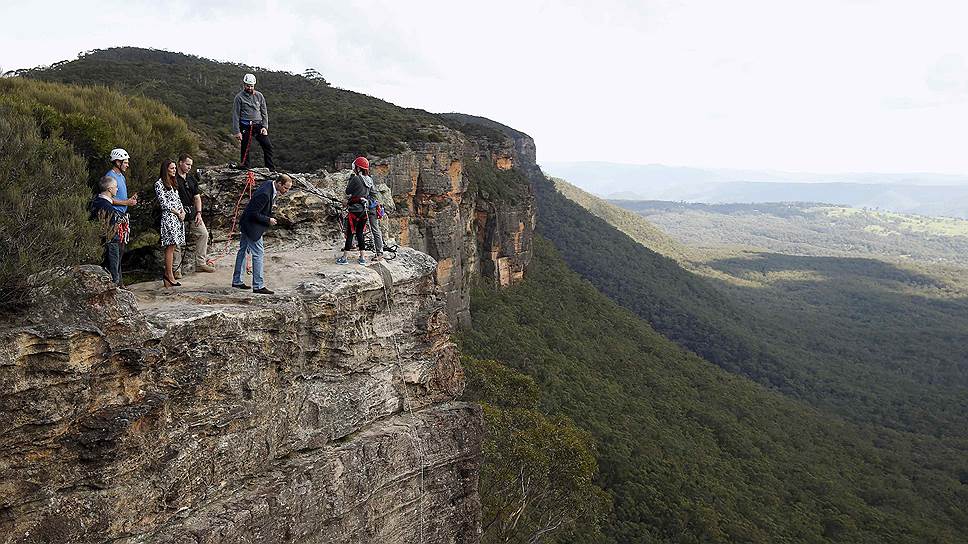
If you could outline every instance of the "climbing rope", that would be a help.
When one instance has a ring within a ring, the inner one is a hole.
[[[401,352],[395,337],[391,336],[391,341],[394,347],[396,358],[394,365],[403,385],[403,390],[401,394],[403,398],[404,406],[410,417],[412,423],[408,427],[408,436],[414,449],[417,453],[419,466],[417,504],[418,516],[418,542],[425,543],[425,536],[424,531],[426,520],[424,509],[425,481],[426,455],[422,440],[416,430],[416,417],[413,411],[413,403],[408,394],[408,390],[404,377]],[[333,340],[334,347],[340,343],[340,333],[342,329],[339,325],[340,315],[340,299],[337,295],[335,299],[334,333]],[[387,313],[389,317],[392,331],[394,318],[387,283],[384,279],[383,286]]]
[[[241,208],[241,202],[247,191],[251,201],[253,187],[255,186],[255,175],[253,170],[248,169],[245,182],[236,202],[233,214],[233,220],[231,228],[227,236],[226,243],[221,255],[209,260],[213,265],[229,254],[232,238],[236,231],[238,224]],[[245,164],[247,159],[252,137],[252,124],[249,125],[248,136],[246,146],[241,163]]]
[[[426,462],[424,449],[422,440],[416,430],[416,419],[413,412],[412,402],[407,393],[408,389],[403,376],[402,359],[401,353],[395,337],[391,336],[396,355],[396,366],[401,378],[405,406],[410,416],[411,424],[408,428],[411,441],[418,454],[419,463],[418,492],[418,519],[419,527],[418,532],[419,538],[418,542],[422,543],[425,541],[424,537],[425,515],[423,506],[424,494],[424,482]],[[386,304],[386,310],[392,326],[393,322],[393,314],[386,280],[384,277],[383,288]]]

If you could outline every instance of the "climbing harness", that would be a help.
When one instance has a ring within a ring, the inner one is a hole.
[[[356,235],[354,219],[359,217],[358,215],[348,211],[341,214],[337,222],[341,234],[344,240],[348,223],[351,235]],[[372,231],[369,227],[368,215],[367,220],[364,224],[364,250],[374,252],[375,250],[375,244]],[[396,259],[399,248],[399,244],[390,244],[384,243],[382,259],[389,260]],[[369,212],[364,212],[365,216]]]
[[[236,231],[238,224],[241,208],[241,202],[246,193],[251,201],[253,187],[255,186],[255,175],[253,170],[248,169],[244,185],[237,199],[234,210],[232,226],[227,236],[225,247],[221,255],[209,260],[213,265],[229,254],[232,238]],[[245,150],[242,157],[242,164],[245,164],[247,159],[252,137],[252,126],[250,123],[248,132],[248,136]]]

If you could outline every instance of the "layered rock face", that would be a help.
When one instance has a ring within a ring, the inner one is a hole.
[[[7,347],[0,355],[0,542],[246,543],[399,542],[478,542],[480,514],[477,487],[482,429],[477,408],[453,400],[464,387],[442,300],[435,294],[433,258],[404,249],[396,260],[367,267],[330,265],[329,246],[286,243],[267,239],[267,278],[278,294],[266,297],[228,287],[230,266],[221,265],[218,273],[189,275],[176,294],[162,293],[158,285],[138,284],[132,292],[115,289],[100,267],[81,268],[69,275],[67,288],[55,295],[38,291],[35,311],[0,327],[0,338]]]
[[[416,144],[412,150],[388,157],[371,159],[371,174],[381,193],[381,201],[388,214],[382,223],[387,241],[428,253],[437,260],[436,279],[446,303],[446,310],[451,326],[459,328],[470,323],[470,292],[474,282],[483,277],[502,287],[521,281],[532,254],[531,244],[536,220],[536,205],[532,194],[513,202],[479,194],[474,189],[474,179],[466,172],[469,163],[484,162],[504,170],[516,168],[526,173],[536,168],[534,142],[519,132],[497,143],[484,139],[469,139],[460,133],[441,128],[448,141]],[[334,246],[340,245],[338,221],[345,208],[345,189],[352,157],[337,166],[346,168],[333,173],[325,171],[292,175],[299,195],[276,215],[283,227],[301,227],[300,236],[334,240]],[[214,168],[204,172],[201,178],[210,228],[224,232],[230,230],[234,211],[244,184],[245,173],[225,168]],[[256,185],[268,179],[268,170],[255,169]]]
[[[520,168],[526,169],[534,166],[533,141],[530,154],[518,152],[527,148],[526,144],[518,144],[510,138],[498,144],[483,140],[470,140],[451,130],[448,142],[422,144],[410,151],[382,159],[371,161],[373,178],[390,188],[398,210],[390,218],[391,229],[402,244],[426,252],[438,260],[437,280],[447,301],[448,312],[452,325],[460,327],[470,323],[470,290],[477,278],[482,276],[504,286],[519,282],[531,257],[531,245],[536,217],[535,203],[531,194],[520,202],[512,203],[484,198],[472,190],[474,181],[466,173],[469,162],[488,162],[500,169]]]

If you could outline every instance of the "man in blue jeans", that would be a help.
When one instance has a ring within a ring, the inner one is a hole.
[[[267,181],[258,188],[245,208],[240,219],[240,247],[237,254],[232,283],[233,288],[247,289],[251,287],[242,282],[242,270],[244,266],[246,253],[252,254],[253,274],[253,292],[260,294],[271,294],[275,293],[265,287],[263,275],[263,263],[264,251],[262,237],[266,230],[277,223],[272,216],[272,209],[274,200],[277,196],[286,194],[292,188],[293,180],[288,176],[282,173],[273,181]]]

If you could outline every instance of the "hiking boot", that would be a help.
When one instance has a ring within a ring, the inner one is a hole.
[[[336,264],[344,265],[349,263],[345,257],[341,256],[336,259]]]
[[[262,288],[255,289],[254,288],[253,293],[260,294],[265,294],[270,295],[274,294],[274,291],[270,290],[269,289],[265,287],[260,287]]]
[[[198,271],[210,273],[214,273],[216,271],[215,267],[206,263],[207,264],[202,264],[196,265],[196,270]]]

